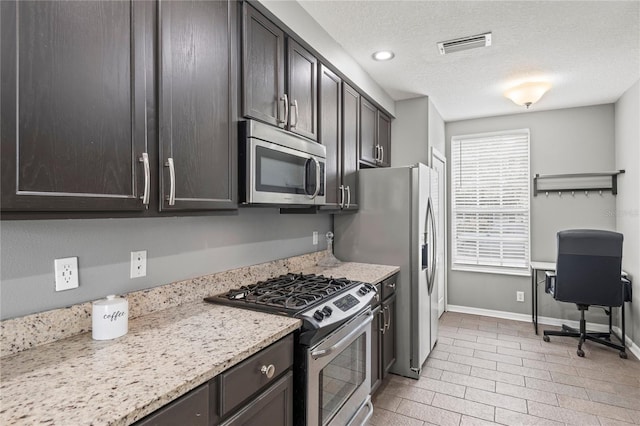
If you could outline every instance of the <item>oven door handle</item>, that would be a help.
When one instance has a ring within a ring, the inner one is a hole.
[[[349,345],[354,337],[359,334],[373,321],[373,317],[371,312],[367,313],[367,317],[362,324],[348,334],[338,342],[327,349],[323,349],[311,352],[311,356],[315,359],[321,358],[329,355],[338,350],[341,350],[345,347]]]

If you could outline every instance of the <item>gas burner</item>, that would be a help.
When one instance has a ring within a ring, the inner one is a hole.
[[[234,289],[222,296],[232,301],[249,303],[283,309],[290,311],[298,311],[313,305],[339,292],[356,285],[356,283],[345,278],[334,278],[311,274],[307,275],[291,273]]]

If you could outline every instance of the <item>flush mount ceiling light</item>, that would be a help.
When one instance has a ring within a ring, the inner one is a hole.
[[[372,54],[372,58],[377,61],[385,61],[390,60],[394,58],[394,53],[390,51],[382,50],[384,51],[378,51]]]
[[[527,82],[514,87],[506,91],[504,95],[506,97],[513,101],[516,105],[524,106],[528,109],[533,104],[539,101],[544,94],[551,88],[551,84],[547,82]]]

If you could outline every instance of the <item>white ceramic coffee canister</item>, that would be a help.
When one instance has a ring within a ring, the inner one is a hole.
[[[96,340],[107,340],[116,338],[125,335],[128,331],[128,300],[118,297],[114,295],[110,295],[103,299],[93,302],[92,313],[92,337]]]

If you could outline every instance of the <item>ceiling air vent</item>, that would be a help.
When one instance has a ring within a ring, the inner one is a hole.
[[[483,34],[466,37],[437,43],[441,55],[482,47],[491,46],[492,35],[491,31]]]

